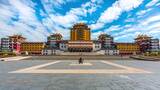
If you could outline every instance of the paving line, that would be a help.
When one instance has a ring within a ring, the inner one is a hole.
[[[17,57],[12,57],[4,58],[0,58],[6,61],[16,61],[28,58],[30,58],[30,56],[24,56],[26,57],[19,56],[15,56]]]
[[[33,66],[28,68],[22,69],[15,71],[9,72],[11,73],[22,72],[26,71],[24,72],[29,71],[35,70],[39,68],[40,68],[54,64],[61,62],[62,61],[55,61],[53,62],[47,63],[39,65]]]
[[[125,69],[136,69],[131,67],[130,67],[118,64],[107,61],[100,61],[103,63],[111,65],[117,67]]]
[[[143,73],[147,73],[149,72],[135,71],[121,70],[87,70],[79,69],[75,70],[71,69],[67,70],[69,69],[65,70],[67,69],[62,69],[58,70],[60,69],[56,70],[58,69],[48,70],[49,69],[45,70],[41,69],[42,70],[35,70],[21,71],[13,72],[16,73],[26,73],[41,74],[134,74],[132,73],[136,74],[140,73],[139,74]]]
[[[90,63],[85,63],[81,64],[77,63],[71,63],[70,66],[92,66],[92,64]]]
[[[55,61],[53,62],[52,62],[44,64],[33,66],[28,68],[22,69],[16,71],[8,72],[11,73],[34,73],[41,74],[39,73],[48,74],[52,73],[55,74],[123,74],[138,73],[151,73],[151,72],[139,69],[126,66],[121,65],[114,63],[106,61],[100,61],[103,63],[107,64],[121,68],[124,68],[122,69],[115,69],[117,70],[109,69],[40,69],[40,68],[50,65],[55,64],[63,61]]]
[[[132,72],[133,71],[138,72],[151,73],[152,73],[152,72],[141,69],[131,67],[118,64],[107,61],[100,61],[103,63],[111,65],[117,67],[122,68],[128,70],[128,72]]]

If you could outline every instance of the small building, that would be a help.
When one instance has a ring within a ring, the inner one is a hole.
[[[109,49],[107,50],[111,49],[110,50],[114,48],[115,47],[114,44],[113,37],[107,34],[101,34],[100,36],[99,34],[98,40],[101,41],[102,45],[102,49]]]
[[[14,36],[10,36],[6,38],[2,38],[1,41],[1,51],[4,52],[10,52],[16,54],[20,54],[20,44],[25,41],[25,38],[20,35],[12,35]]]
[[[149,52],[158,52],[159,50],[159,39],[151,39],[150,42],[150,47]]]
[[[51,34],[51,35],[47,37],[47,45],[48,45],[50,49],[59,49],[59,45],[62,39],[62,35],[58,33],[55,33]]]
[[[145,35],[138,35],[135,39],[135,43],[139,45],[140,47],[140,51],[141,53],[145,53],[145,52],[149,51],[150,47],[150,42],[152,37]]]
[[[1,38],[1,52],[7,52],[5,53],[9,52],[13,52],[12,51],[10,44],[11,46],[10,42],[11,44],[11,39],[9,38]]]
[[[20,43],[25,42],[26,38],[25,38],[21,35],[13,35],[8,37],[10,38],[12,42],[19,42]]]
[[[63,51],[68,51],[68,41],[66,40],[64,40],[60,42],[59,49]]]
[[[114,42],[114,38],[110,35],[106,34],[100,34],[98,38],[99,41],[101,41],[102,47],[101,49],[105,51],[105,53],[104,51],[105,55],[119,55],[119,49],[118,51]]]
[[[42,53],[42,51],[45,45],[43,42],[24,42],[22,43],[21,44],[21,49],[20,50],[21,54],[25,54],[28,53],[30,55],[41,55]]]
[[[17,54],[20,54],[20,44],[23,42],[25,42],[26,38],[25,38],[21,35],[12,35],[14,36],[9,36],[9,37],[11,41],[10,46],[13,52]]]
[[[102,46],[101,42],[97,40],[94,40],[93,43],[93,51],[97,51],[101,50]]]
[[[140,46],[138,44],[134,43],[116,43],[117,50],[119,50],[119,54],[122,55],[136,54],[139,54],[140,52]]]

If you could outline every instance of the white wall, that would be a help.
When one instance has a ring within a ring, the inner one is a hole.
[[[105,50],[105,54],[108,55],[119,55],[119,50]]]
[[[59,48],[61,49],[59,50],[67,51],[68,49],[68,45],[65,43],[60,43]]]
[[[101,43],[93,43],[93,51],[96,51],[101,50]]]

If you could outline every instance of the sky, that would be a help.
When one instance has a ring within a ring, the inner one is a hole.
[[[53,33],[62,33],[64,41],[70,39],[70,29],[74,24],[82,22],[87,24],[91,29],[92,34],[91,35],[91,39],[96,39],[100,34],[105,33],[109,34],[114,37],[114,40],[118,42],[133,42],[135,37],[140,34],[146,34],[155,38],[160,39],[160,0],[0,0],[0,38],[16,34],[20,34],[27,38],[27,41],[46,41],[47,37],[48,36]]]

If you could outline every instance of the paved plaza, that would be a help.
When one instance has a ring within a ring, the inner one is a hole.
[[[13,60],[16,58],[9,58],[5,61],[0,61],[0,90],[159,90],[160,86],[160,62],[152,61],[127,60],[117,59],[119,60],[85,60],[84,64],[78,64],[78,60],[32,60],[26,59],[30,57],[17,57],[21,59],[19,59]]]

